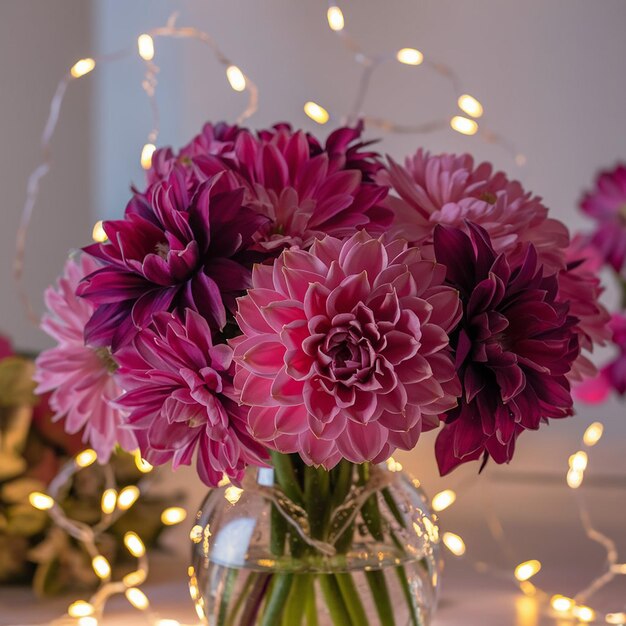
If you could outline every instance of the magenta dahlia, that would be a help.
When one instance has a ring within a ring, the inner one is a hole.
[[[38,383],[37,394],[52,391],[49,401],[50,406],[55,413],[54,420],[64,419],[65,431],[71,434],[84,430],[84,439],[98,454],[101,463],[107,462],[112,451],[118,443],[129,452],[137,447],[133,433],[124,429],[124,416],[112,403],[121,392],[114,376],[117,365],[107,348],[98,348],[85,343],[83,333],[85,325],[93,314],[94,307],[90,302],[77,296],[76,291],[81,280],[99,267],[96,261],[82,254],[78,262],[71,259],[66,263],[63,276],[59,279],[57,288],[49,287],[44,294],[49,313],[43,317],[41,328],[58,342],[56,346],[41,353],[37,359],[35,379]]]
[[[606,262],[619,272],[623,269],[626,256],[626,165],[620,164],[614,170],[601,172],[596,180],[596,189],[586,194],[581,203],[582,210],[589,216],[596,221],[596,230],[591,240]]]
[[[224,344],[212,344],[211,331],[205,319],[188,308],[183,321],[177,315],[163,312],[155,315],[152,324],[135,335],[130,344],[120,350],[116,356],[120,366],[117,375],[124,394],[116,403],[128,413],[128,422],[137,439],[143,457],[152,464],[159,465],[172,461],[174,469],[182,464],[190,464],[195,452],[198,475],[208,486],[216,486],[224,475],[238,483],[247,464],[264,465],[267,457],[265,449],[247,433],[246,410],[235,401],[231,375],[232,349]]]
[[[497,254],[485,230],[469,223],[466,232],[456,228],[437,226],[434,232],[434,249],[437,261],[447,267],[447,282],[459,291],[463,306],[463,317],[451,341],[456,353],[456,366],[463,389],[459,405],[442,416],[445,426],[438,436],[435,449],[441,474],[446,474],[460,464],[487,455],[499,463],[508,462],[512,457],[517,436],[526,429],[536,430],[547,419],[572,415],[572,400],[567,376],[579,352],[578,334],[575,328],[576,318],[569,315],[568,305],[558,301],[558,283],[555,275],[545,276],[533,246],[529,246],[522,264],[512,268],[505,254]]]
[[[243,293],[249,284],[252,263],[260,257],[249,250],[253,235],[267,219],[242,204],[244,192],[226,171],[190,189],[186,183],[184,165],[176,164],[166,178],[151,185],[145,194],[135,194],[127,206],[124,219],[104,222],[104,228],[109,241],[88,246],[83,250],[101,262],[101,266],[87,277],[79,289],[79,294],[95,306],[95,312],[84,329],[87,342],[100,346],[111,345],[114,351],[129,341],[135,332],[149,324],[157,312],[171,310],[183,312],[185,308],[193,308],[209,320],[213,331],[222,330],[227,321],[226,308],[234,308],[235,298]]]
[[[448,335],[461,317],[457,291],[443,284],[445,267],[421,258],[419,251],[400,240],[385,244],[362,231],[345,241],[330,237],[315,241],[310,251],[286,249],[272,266],[254,266],[251,290],[238,303],[237,319],[243,335],[232,340],[237,368],[235,383],[243,404],[251,407],[248,416],[249,430],[255,439],[282,453],[298,453],[306,463],[332,468],[342,457],[356,463],[385,460],[395,449],[413,449],[422,431],[439,425],[438,415],[455,406],[460,388],[452,361]]]
[[[378,180],[390,185],[397,196],[389,195],[388,204],[397,213],[395,232],[419,244],[430,243],[437,223],[466,230],[466,222],[478,224],[487,232],[497,253],[506,252],[509,261],[514,264],[523,262],[528,247],[531,243],[535,248],[540,262],[553,272],[564,268],[564,253],[569,241],[568,231],[560,221],[548,217],[548,210],[539,198],[526,192],[518,181],[510,181],[503,172],[494,173],[489,162],[475,166],[471,155],[431,154],[420,149],[415,155],[406,159],[404,167],[390,159],[389,168],[379,174]]]

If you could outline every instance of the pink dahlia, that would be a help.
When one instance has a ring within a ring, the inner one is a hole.
[[[535,248],[540,262],[552,271],[564,268],[564,253],[569,241],[568,231],[560,221],[548,217],[548,210],[539,198],[526,192],[518,181],[510,181],[503,172],[494,173],[491,164],[485,163],[475,166],[471,155],[434,155],[420,149],[414,156],[407,158],[404,167],[390,159],[388,170],[381,172],[378,180],[390,185],[397,195],[389,197],[388,204],[396,213],[396,229],[405,237],[420,244],[431,243],[435,224],[449,225],[467,231],[466,223],[471,222],[479,225],[487,232],[497,253],[505,252],[511,263],[516,264],[523,262],[528,247],[531,243]]]
[[[241,481],[246,464],[263,465],[267,456],[264,448],[248,434],[246,426],[246,410],[235,401],[231,375],[232,349],[225,344],[212,344],[210,328],[205,319],[188,308],[183,321],[171,313],[159,313],[154,316],[152,325],[140,331],[129,344],[116,355],[119,363],[118,378],[125,393],[116,403],[128,413],[129,426],[135,434],[143,457],[152,464],[159,465],[172,461],[173,467],[190,464],[196,450],[198,475],[208,486],[216,486],[224,474],[237,483]]]
[[[581,203],[582,210],[596,221],[597,226],[591,240],[600,253],[604,260],[618,272],[623,269],[626,256],[626,165],[621,164],[611,171],[604,171],[598,176],[595,189],[585,195]]]
[[[420,252],[400,240],[385,244],[362,231],[344,242],[331,236],[314,242],[309,252],[295,249],[284,251],[273,266],[254,266],[252,288],[238,303],[237,319],[243,335],[232,340],[237,366],[235,385],[243,404],[251,407],[248,416],[249,430],[256,439],[283,453],[299,453],[305,463],[332,468],[342,457],[356,463],[385,460],[395,449],[413,449],[422,431],[439,425],[438,415],[455,406],[460,389],[452,361],[447,335],[459,321],[460,309],[457,291],[444,285],[445,267],[421,258]]]
[[[79,294],[95,306],[95,310],[85,329],[86,341],[99,346],[112,346],[113,352],[129,341],[137,330],[146,327],[157,312],[193,308],[209,320],[214,331],[223,330],[227,320],[226,309],[234,307],[236,297],[242,294],[249,285],[251,264],[260,257],[249,251],[253,235],[267,219],[242,205],[244,193],[227,173],[222,173],[192,188],[188,188],[183,165],[175,165],[168,176],[150,186],[145,194],[136,194],[127,206],[124,219],[104,222],[104,228],[109,241],[88,246],[83,250],[101,262],[100,267],[87,277],[79,289]]]
[[[57,288],[49,287],[44,294],[49,314],[44,315],[41,326],[44,331],[58,342],[57,346],[41,353],[36,362],[37,393],[52,392],[49,403],[55,413],[54,420],[64,419],[65,430],[72,435],[84,429],[84,439],[98,454],[99,460],[105,464],[117,442],[126,450],[134,450],[137,444],[132,433],[124,429],[124,420],[121,412],[111,404],[121,391],[113,375],[117,366],[108,349],[95,347],[85,343],[83,333],[85,325],[92,315],[94,308],[92,304],[76,295],[77,287],[84,276],[98,270],[98,263],[84,254],[76,261],[71,259],[66,263],[63,276],[59,279]]]
[[[456,352],[456,366],[463,389],[459,405],[442,416],[446,424],[436,440],[436,453],[441,473],[446,474],[460,464],[487,455],[499,463],[509,462],[513,455],[516,438],[524,430],[535,430],[548,418],[561,418],[572,414],[572,400],[567,376],[579,352],[578,335],[575,329],[576,318],[569,315],[568,305],[557,300],[557,279],[555,275],[545,276],[533,246],[529,246],[524,263],[512,268],[505,255],[496,253],[486,232],[478,226],[467,224],[469,234],[457,228],[437,226],[434,233],[434,249],[437,261],[447,267],[447,282],[458,290],[465,310],[457,331],[452,337],[451,343]]]
[[[580,380],[584,378],[593,377],[596,373],[596,369],[589,356],[595,345],[605,345],[610,338],[611,332],[609,327],[610,315],[599,299],[604,290],[597,275],[603,262],[594,247],[586,243],[582,237],[576,236],[566,252],[566,268],[558,275],[559,291],[559,300],[569,303],[569,312],[578,319],[575,329],[579,337],[581,352],[570,373],[570,380]]]

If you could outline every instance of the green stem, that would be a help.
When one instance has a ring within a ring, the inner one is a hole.
[[[275,574],[268,595],[267,600],[260,624],[260,626],[276,626],[280,624],[281,616],[285,608],[285,604],[294,578],[294,574]]]
[[[312,577],[310,583],[309,591],[306,597],[305,607],[306,615],[307,626],[319,626],[317,608],[316,600],[315,583],[315,577]]]
[[[226,623],[226,626],[235,626],[235,621],[240,609],[250,593],[250,589],[255,583],[256,579],[259,575],[259,574],[252,572],[247,578],[242,589],[239,593]]]
[[[354,468],[354,464],[344,459],[340,461],[338,465],[330,472],[334,480],[331,501],[331,506],[334,509],[343,504],[349,493],[352,485],[352,480]]]
[[[322,539],[326,537],[330,515],[329,497],[330,479],[329,472],[321,468],[309,467],[305,467],[304,482],[305,487],[304,491],[305,507],[311,528],[311,534],[313,538]]]
[[[272,503],[271,507],[270,518],[270,548],[273,555],[280,556],[284,555],[285,544],[287,532],[287,522],[276,506]]]
[[[259,574],[255,579],[249,594],[245,597],[246,602],[243,610],[241,619],[238,626],[255,626],[258,613],[270,583],[275,575],[269,574]]]
[[[405,568],[404,566],[397,566],[395,569],[405,600],[410,611],[411,622],[413,626],[421,626],[421,621],[417,612],[417,608],[415,604],[414,596],[411,592]]]
[[[335,577],[341,592],[347,609],[354,624],[359,625],[366,625],[368,622],[364,608],[355,585],[351,574],[347,573],[337,573]]]
[[[228,611],[233,589],[234,589],[239,570],[235,568],[229,568],[226,575],[224,591],[221,597],[220,607],[217,622],[217,626],[225,626],[228,615]]]
[[[344,603],[340,589],[334,576],[325,574],[321,574],[318,579],[333,623],[337,626],[362,626],[359,624],[353,624],[349,613]]]
[[[295,575],[291,589],[283,615],[282,622],[283,626],[300,626],[304,617],[306,606],[306,602],[311,586],[313,585],[314,575],[306,574],[303,573]]]
[[[377,612],[382,626],[395,626],[395,622],[393,614],[393,608],[388,591],[384,572],[380,570],[365,571],[366,578],[374,599]]]
[[[272,451],[270,453],[277,483],[279,484],[286,496],[298,505],[303,506],[304,496],[297,477],[290,456]]]

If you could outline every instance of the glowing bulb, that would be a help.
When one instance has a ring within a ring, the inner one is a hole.
[[[587,467],[588,463],[588,456],[586,452],[582,451],[578,451],[573,455],[569,459],[569,465],[572,470],[580,472],[584,472]]]
[[[623,624],[626,624],[626,613],[610,613],[605,616],[605,620],[607,624],[623,626]]]
[[[478,130],[478,124],[473,120],[471,120],[462,116],[455,116],[451,119],[450,124],[451,128],[457,132],[467,135],[474,135]]]
[[[594,422],[587,428],[583,436],[583,441],[586,446],[591,447],[598,443],[601,438],[603,434],[604,429],[604,425],[600,422]]]
[[[225,489],[224,496],[227,501],[232,505],[235,505],[239,500],[244,490],[235,486],[231,485]]]
[[[84,58],[76,62],[72,67],[70,71],[71,75],[75,78],[79,78],[89,73],[95,68],[96,64],[95,60],[91,58]]]
[[[161,520],[164,525],[170,526],[178,524],[184,521],[187,517],[187,513],[184,508],[180,507],[169,507],[162,512],[161,516]]]
[[[77,624],[77,626],[98,626],[98,621],[95,617],[91,616],[85,616],[79,618]]]
[[[483,114],[484,110],[482,105],[477,99],[472,96],[468,94],[462,94],[458,99],[457,103],[460,109],[468,115],[475,118],[480,118]]]
[[[150,169],[152,162],[152,157],[156,149],[155,145],[151,143],[147,143],[143,146],[141,154],[140,161],[142,168],[146,170]]]
[[[527,581],[521,581],[520,584],[520,588],[523,593],[527,596],[532,596],[536,595],[537,591],[537,588],[531,582]]]
[[[440,512],[446,509],[452,505],[455,501],[457,496],[455,492],[451,489],[447,489],[435,495],[432,500],[432,507],[435,512]]]
[[[329,26],[333,31],[338,32],[344,29],[345,23],[343,13],[338,6],[330,6],[327,11],[327,18]]]
[[[422,63],[424,59],[424,55],[418,50],[414,48],[403,48],[398,51],[396,55],[396,59],[401,63],[408,65],[418,66]]]
[[[180,626],[180,622],[174,619],[159,619],[156,624],[156,626]]]
[[[153,470],[153,466],[149,462],[142,458],[139,450],[136,450],[134,454],[135,465],[140,472],[144,473],[148,473]]]
[[[144,555],[146,550],[144,544],[138,535],[134,532],[127,532],[124,536],[124,543],[129,552],[135,557],[138,558]]]
[[[146,61],[151,61],[154,57],[155,52],[154,49],[154,42],[152,37],[148,34],[143,34],[138,37],[138,50],[140,57]]]
[[[456,556],[461,556],[465,553],[466,549],[465,543],[461,537],[453,533],[447,532],[443,534],[443,540],[444,544],[450,551],[450,552]]]
[[[325,124],[329,121],[330,117],[328,111],[319,105],[311,101],[307,101],[304,106],[304,111],[307,116],[311,119],[317,123],[321,125]]]
[[[391,472],[401,472],[403,468],[402,464],[398,462],[392,457],[390,457],[386,462],[388,470]]]
[[[78,454],[75,458],[75,462],[78,467],[85,468],[93,464],[97,459],[97,454],[94,450],[90,449],[86,449]]]
[[[521,582],[528,580],[534,576],[540,571],[542,566],[539,560],[531,560],[520,564],[515,568],[514,574],[516,579]]]
[[[125,596],[132,606],[140,610],[146,610],[149,606],[149,601],[146,595],[139,589],[135,587],[131,587],[125,591]]]
[[[42,511],[51,509],[54,505],[54,500],[49,496],[40,492],[33,492],[29,494],[29,501],[32,506],[37,509]]]
[[[199,525],[194,525],[190,532],[190,540],[194,543],[200,543],[203,538],[203,527]]]
[[[108,515],[112,513],[115,509],[117,504],[117,491],[111,488],[105,490],[102,495],[101,500],[101,509],[104,513]]]
[[[584,472],[571,468],[567,474],[567,483],[570,488],[575,489],[579,488],[582,484],[584,477]]]
[[[140,494],[140,490],[136,486],[132,485],[126,487],[122,489],[118,496],[117,501],[117,507],[122,510],[126,510],[130,508],[137,500]]]
[[[125,586],[129,587],[133,587],[142,584],[146,579],[147,575],[146,570],[142,569],[130,573],[124,576],[122,580]]]
[[[572,611],[573,615],[581,621],[586,623],[594,621],[596,617],[595,611],[591,608],[587,606],[575,606]]]
[[[77,618],[80,617],[86,617],[94,614],[94,606],[88,602],[81,600],[79,600],[72,603],[68,608],[68,616]]]
[[[550,602],[551,606],[555,611],[563,613],[569,612],[574,606],[575,602],[571,599],[561,595],[556,595],[552,597]]]
[[[92,232],[92,240],[98,243],[103,243],[107,241],[108,237],[103,227],[103,221],[99,219],[94,225]]]
[[[96,555],[92,560],[92,567],[97,576],[102,579],[106,579],[110,577],[111,572],[111,568],[109,562],[105,557],[101,555]]]
[[[231,87],[234,91],[241,92],[245,90],[246,86],[246,79],[243,73],[240,68],[234,65],[229,65],[226,70],[226,75],[229,83]]]

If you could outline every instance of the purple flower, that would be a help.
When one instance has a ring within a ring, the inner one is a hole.
[[[544,276],[533,245],[529,247],[523,264],[512,268],[504,254],[497,255],[485,230],[473,224],[466,224],[469,235],[457,228],[437,226],[434,232],[434,248],[437,261],[447,266],[447,282],[459,290],[464,309],[463,317],[451,341],[456,353],[456,366],[464,390],[458,406],[442,416],[446,424],[436,440],[436,453],[441,473],[446,474],[460,464],[488,454],[498,463],[508,462],[512,457],[517,436],[526,429],[536,430],[548,418],[561,418],[572,414],[572,400],[567,375],[579,352],[578,336],[575,329],[576,319],[568,314],[568,305],[557,301],[558,285],[556,275]]]
[[[100,261],[103,267],[88,276],[79,289],[79,294],[95,305],[95,311],[85,328],[86,341],[98,346],[111,346],[114,351],[129,341],[137,330],[147,326],[156,312],[192,308],[206,317],[214,331],[222,330],[226,322],[226,309],[234,309],[236,297],[242,294],[249,285],[252,262],[260,257],[249,252],[253,235],[265,221],[263,217],[242,205],[244,192],[226,171],[189,189],[186,183],[184,166],[176,164],[167,177],[150,185],[145,194],[135,194],[126,209],[125,219],[105,222],[104,229],[108,237],[107,242],[86,247],[85,251]]]

